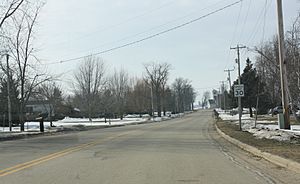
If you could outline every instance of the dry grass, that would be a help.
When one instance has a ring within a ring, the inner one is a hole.
[[[261,150],[267,152],[287,158],[296,161],[300,163],[300,143],[298,140],[297,143],[281,142],[275,140],[263,139],[258,139],[253,136],[248,132],[239,131],[238,125],[233,124],[229,123],[225,123],[225,122],[220,120],[217,122],[217,126],[226,134],[242,142],[252,146],[256,147]]]

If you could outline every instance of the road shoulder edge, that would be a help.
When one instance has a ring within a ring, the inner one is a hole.
[[[219,129],[216,123],[214,123],[214,125],[219,135],[229,142],[246,151],[249,152],[254,155],[261,157],[270,162],[281,167],[283,167],[298,173],[300,173],[300,163],[284,158],[280,156],[276,155],[266,152],[262,151],[257,148],[241,142],[241,141],[238,140],[229,136]]]

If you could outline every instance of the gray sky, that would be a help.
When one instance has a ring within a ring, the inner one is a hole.
[[[250,47],[258,45],[261,41],[270,39],[277,32],[276,21],[276,0],[244,0],[243,2],[191,24],[173,31],[134,45],[100,55],[110,70],[122,67],[128,70],[132,76],[143,76],[143,63],[152,62],[167,62],[172,65],[172,69],[169,84],[177,77],[189,78],[199,94],[198,101],[205,90],[217,89],[221,80],[227,80],[223,69],[235,67],[236,51],[230,50],[230,46],[234,46],[238,43]],[[74,58],[94,53],[132,42],[202,16],[217,9],[232,3],[237,0],[145,0],[83,0],[48,0],[40,16],[36,39],[39,50],[38,56],[45,64]],[[62,79],[67,89],[71,89],[72,74],[81,60],[76,60],[59,64],[45,65],[52,74],[64,73]],[[284,21],[286,29],[290,27],[300,9],[300,0],[283,0],[284,10]],[[244,50],[241,57],[243,64],[247,56],[254,59],[252,53]],[[232,74],[232,80],[236,79],[237,69]]]

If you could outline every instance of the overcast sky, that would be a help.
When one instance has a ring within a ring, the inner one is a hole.
[[[143,64],[149,62],[169,62],[172,66],[169,84],[177,77],[189,78],[200,95],[206,90],[218,89],[221,80],[226,80],[227,76],[223,69],[235,67],[236,51],[230,50],[230,46],[241,44],[251,48],[266,40],[271,39],[277,30],[276,4],[276,0],[245,0],[240,3],[181,28],[175,30],[134,45],[100,55],[110,70],[122,67],[128,70],[131,75],[141,77],[144,72]],[[119,0],[48,0],[40,15],[36,38],[39,51],[38,55],[44,63],[57,62],[95,53],[135,41],[181,24],[202,16],[236,1],[236,0]],[[70,89],[71,75],[82,60],[76,60],[59,64],[45,65],[47,69],[54,74],[65,73],[62,78],[65,89]],[[300,0],[283,0],[284,10],[284,23],[286,29],[290,27],[300,9]],[[244,50],[241,57],[243,68],[246,57],[254,59],[252,53]],[[232,80],[236,79],[237,69],[232,74]]]

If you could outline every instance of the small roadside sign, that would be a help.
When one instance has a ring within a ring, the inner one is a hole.
[[[238,85],[234,85],[234,96],[237,97],[244,97],[244,85],[242,84]]]

